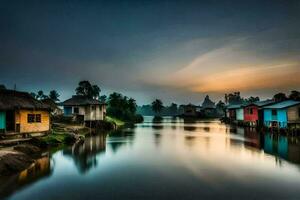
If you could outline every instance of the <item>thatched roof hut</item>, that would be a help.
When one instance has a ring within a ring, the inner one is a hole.
[[[30,95],[29,93],[25,92],[21,92],[13,90],[0,90],[0,110],[14,110],[19,109],[46,110],[50,110],[50,107],[42,102],[37,100]]]

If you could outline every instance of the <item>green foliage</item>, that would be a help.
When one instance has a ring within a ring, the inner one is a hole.
[[[49,98],[55,102],[59,101],[59,98],[60,96],[56,90],[51,90],[49,93]]]
[[[107,96],[105,95],[101,95],[99,98],[100,101],[102,102],[106,102],[107,100]]]
[[[152,102],[152,110],[157,114],[155,115],[159,115],[162,110],[164,107],[162,101],[158,99],[156,99],[156,100]]]
[[[129,122],[135,122],[136,118],[136,111],[137,107],[136,102],[133,98],[128,98],[127,96],[123,96],[122,94],[114,92],[115,93],[110,94],[108,101],[107,115],[124,121]]]
[[[291,100],[300,101],[300,92],[298,91],[293,90],[293,92],[292,90],[289,96],[289,97]]]
[[[106,116],[106,120],[109,122],[111,122],[115,124],[119,127],[124,125],[125,123],[124,121],[108,116]]]
[[[0,90],[6,90],[6,86],[2,84],[0,84]]]
[[[48,98],[48,96],[44,94],[45,93],[41,90],[39,90],[36,96],[36,99],[41,100]]]
[[[278,102],[282,101],[287,100],[286,94],[280,92],[280,93],[275,94],[273,97],[273,99],[277,102]]]
[[[76,89],[76,94],[79,95],[84,96],[89,98],[98,99],[101,91],[102,90],[98,87],[100,86],[94,85],[90,85],[92,84],[88,81],[84,80],[85,81],[80,81],[77,88]]]

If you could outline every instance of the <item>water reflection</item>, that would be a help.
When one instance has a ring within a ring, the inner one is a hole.
[[[111,148],[114,153],[116,153],[123,145],[127,144],[132,145],[133,141],[134,141],[135,133],[133,130],[134,129],[124,129],[122,130],[118,130],[114,131],[109,134],[109,140],[108,144]]]
[[[73,159],[76,166],[80,173],[85,173],[92,168],[97,166],[98,162],[96,156],[101,153],[104,153],[106,148],[106,134],[101,134],[99,135],[87,137],[83,143],[77,143],[72,146],[67,148],[63,150],[63,155],[68,156],[69,156]]]
[[[265,153],[273,155],[276,157],[284,159],[294,163],[300,164],[300,147],[299,138],[297,137],[289,137],[281,135],[273,134],[267,132],[263,132],[257,133],[256,129],[250,128],[244,128],[243,131],[244,135],[246,139],[244,142],[246,146],[253,147],[263,150]]]
[[[216,120],[207,121],[195,120],[187,120],[171,117],[158,121],[145,117],[145,122],[133,128],[113,132],[106,135],[99,135],[87,138],[83,144],[74,145],[51,155],[52,160],[49,167],[51,176],[43,174],[47,179],[38,178],[34,180],[37,184],[30,184],[25,188],[14,193],[11,199],[35,199],[43,194],[43,199],[131,199],[227,199],[299,199],[300,171],[300,144],[299,139],[273,135],[269,133],[258,133],[256,129],[227,126]],[[31,177],[25,172],[17,176],[14,180],[27,184],[22,177]],[[47,167],[40,167],[41,171],[46,171]],[[39,178],[39,173],[31,173]]]
[[[27,186],[33,183],[41,180],[44,178],[51,176],[52,172],[53,172],[53,168],[51,168],[50,156],[46,155],[41,158],[36,160],[34,164],[31,165],[28,169],[24,170],[18,174],[8,177],[1,177],[0,180],[0,198],[4,198],[12,193],[16,190],[20,189],[25,186]]]

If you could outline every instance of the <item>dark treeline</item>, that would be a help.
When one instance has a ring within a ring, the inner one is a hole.
[[[260,100],[260,98],[258,97],[253,97],[245,98],[241,97],[240,92],[235,92],[233,93],[225,94],[225,103],[228,104],[238,104],[255,102]],[[298,91],[292,90],[288,95],[284,93],[281,92],[274,95],[272,99],[273,100],[276,102],[278,102],[286,100],[291,100],[300,101],[300,92]]]
[[[152,109],[156,107],[153,106],[153,104],[155,101],[150,105],[146,105],[140,106],[137,107],[137,113],[143,115],[156,116],[154,115],[167,116],[175,116],[179,114],[179,108],[177,104],[175,103],[173,103],[168,106],[162,106],[161,110],[158,112],[156,112]]]

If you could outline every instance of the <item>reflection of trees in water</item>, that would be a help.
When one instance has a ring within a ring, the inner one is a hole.
[[[67,148],[63,150],[63,154],[67,156],[71,156],[72,157],[74,161],[76,166],[81,173],[85,173],[86,172],[93,167],[96,167],[98,163],[96,156],[100,153],[105,152],[106,144],[106,134],[102,134],[98,135],[89,137],[86,138],[83,143],[79,144],[75,144],[71,147]]]
[[[171,120],[171,125],[172,123],[171,128],[173,129],[177,129],[176,123],[177,123],[178,118],[174,116],[173,116]]]
[[[17,190],[21,189],[23,187],[40,180],[44,178],[49,177],[52,173],[52,168],[51,168],[49,155],[47,155],[35,161],[35,164],[31,165],[28,169],[24,170],[21,172],[19,174],[7,177],[1,177],[0,180],[0,198],[3,198],[8,196]]]
[[[114,131],[110,133],[109,137],[109,141],[108,143],[114,153],[116,153],[120,148],[122,146],[126,144],[133,144],[134,139],[135,137],[135,133],[133,129],[121,129]]]
[[[185,143],[188,145],[186,146],[191,146],[195,144],[195,140],[196,138],[197,137],[188,135],[184,137],[185,141]]]
[[[160,146],[162,138],[162,135],[160,133],[156,132],[155,134],[154,132],[154,141],[156,146]]]
[[[154,117],[152,121],[152,128],[156,130],[160,130],[164,128],[163,123],[163,118],[159,117]]]
[[[184,130],[187,131],[195,131],[196,129],[196,127],[194,126],[188,126],[184,125]]]
[[[197,122],[195,118],[184,118],[183,120],[184,124],[195,124]]]

